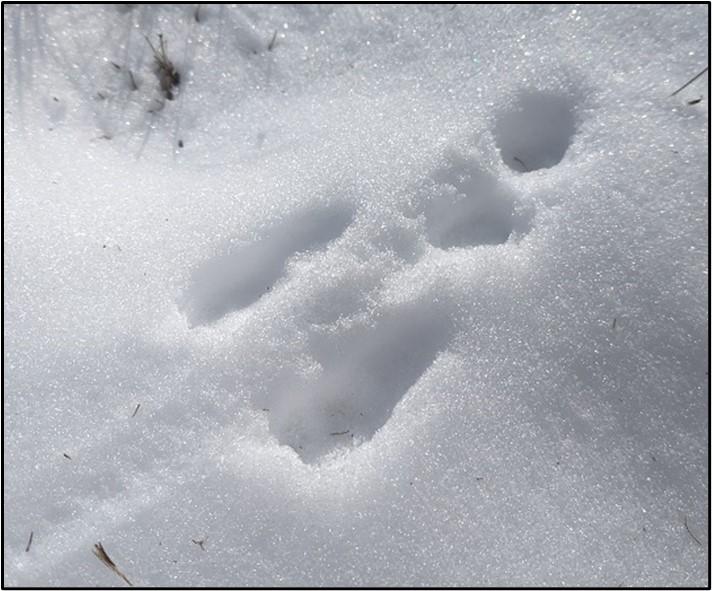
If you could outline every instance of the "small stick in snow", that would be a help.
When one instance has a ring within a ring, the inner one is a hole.
[[[529,172],[530,171],[526,164],[519,158],[517,157],[513,157],[513,160],[519,163],[524,168],[525,172]]]
[[[689,528],[687,521],[687,517],[685,514],[684,519],[684,524],[686,529],[688,533],[697,544],[701,546],[703,545],[697,537],[693,534]]]
[[[616,328],[617,321],[617,317],[614,317],[612,325],[612,329],[615,330]]]
[[[196,22],[200,23],[200,14],[201,4],[198,4],[195,10],[194,14],[194,18]]]
[[[26,547],[25,552],[29,552],[32,543],[33,537],[33,531],[31,531],[28,542]]]
[[[201,540],[197,540],[191,539],[192,542],[197,545],[200,546],[201,550],[206,551],[205,547],[204,549],[204,544],[207,540],[208,539],[207,536],[205,538]]]
[[[134,91],[138,90],[138,86],[135,79],[133,72],[129,69],[128,72],[131,84],[131,90]]]
[[[684,89],[700,77],[706,72],[708,71],[708,66],[707,66],[700,72],[691,79],[681,87],[671,94],[670,97],[674,96]]]
[[[138,412],[139,409],[141,405],[139,402],[136,407],[132,415],[132,418],[135,417]]]
[[[702,97],[699,97],[699,98],[687,101],[688,106],[689,105],[693,105],[697,104],[702,101]]]
[[[343,435],[348,433],[351,431],[349,430],[345,430],[347,431],[337,432],[333,432],[329,434],[332,436]]]
[[[105,551],[101,543],[96,543],[94,546],[93,552],[97,557],[103,563],[116,574],[124,580],[129,586],[134,586],[128,579],[118,568]]]
[[[275,30],[271,39],[267,47],[268,51],[272,51],[274,48],[276,43],[278,30]]]
[[[72,459],[67,453],[63,453],[63,456],[67,459],[71,460]]]

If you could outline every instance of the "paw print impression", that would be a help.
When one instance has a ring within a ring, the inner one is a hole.
[[[495,132],[496,142],[504,162],[513,170],[524,173],[555,166],[562,160],[576,131],[576,121],[574,116],[573,101],[567,97],[549,93],[536,92],[523,94],[512,108],[499,114],[496,121]]]
[[[280,443],[292,447],[305,463],[316,463],[335,448],[352,449],[370,439],[389,419],[398,403],[431,367],[440,353],[447,348],[453,323],[445,314],[425,302],[418,302],[398,309],[385,311],[369,325],[357,327],[336,335],[311,338],[311,351],[324,370],[317,379],[301,384],[297,378],[280,391],[273,393],[270,401],[261,401],[269,404],[270,430]]]
[[[444,249],[503,244],[513,237],[522,236],[528,232],[531,226],[532,212],[523,206],[512,192],[479,167],[477,163],[458,156],[450,156],[448,165],[434,172],[431,179],[434,183],[424,207],[428,241],[434,246]]]
[[[351,212],[347,207],[331,206],[309,210],[292,216],[266,231],[260,240],[224,249],[203,263],[192,272],[190,285],[178,302],[191,327],[214,323],[229,313],[248,307],[272,290],[273,286],[283,278],[287,261],[296,254],[323,249],[344,232],[351,220]]]

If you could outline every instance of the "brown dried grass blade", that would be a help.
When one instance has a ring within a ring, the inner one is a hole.
[[[97,557],[103,563],[116,574],[124,580],[129,586],[134,586],[128,579],[118,568],[108,555],[104,549],[101,543],[96,543],[94,546],[93,552]]]
[[[707,72],[709,67],[707,66],[700,72],[679,88],[670,95],[669,94],[670,97],[674,96],[687,87],[700,77],[706,72]]]

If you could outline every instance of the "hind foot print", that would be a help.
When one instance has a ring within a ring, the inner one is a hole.
[[[297,253],[322,249],[342,234],[351,221],[351,213],[345,207],[333,207],[301,213],[270,229],[261,240],[246,245],[225,248],[223,252],[204,262],[193,271],[190,283],[179,302],[179,306],[192,327],[214,323],[229,313],[242,309],[252,304],[271,291],[274,284],[283,277],[287,260]]]
[[[372,437],[389,419],[395,406],[428,369],[448,343],[450,324],[447,318],[426,305],[392,313],[379,319],[375,326],[355,330],[322,344],[319,361],[324,369],[323,374],[315,382],[285,389],[273,398],[270,416],[270,429],[280,443],[291,446],[305,463],[315,463],[335,448],[356,446]]]

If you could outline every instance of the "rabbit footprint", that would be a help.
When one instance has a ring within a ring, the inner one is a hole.
[[[431,174],[431,183],[421,195],[420,213],[424,213],[427,239],[433,246],[443,249],[501,244],[506,242],[512,237],[522,236],[530,230],[533,212],[522,204],[515,194],[482,169],[476,161],[457,155],[449,155],[447,164]]]
[[[420,302],[384,314],[372,325],[357,328],[330,338],[312,339],[312,353],[324,370],[316,380],[283,388],[270,402],[270,430],[281,443],[291,446],[306,463],[314,462],[336,447],[357,444],[369,439],[386,423],[398,402],[429,368],[440,352],[447,347],[452,325],[447,316],[426,303]]]
[[[229,313],[245,308],[260,299],[284,275],[286,261],[296,253],[316,250],[323,248],[342,234],[351,221],[351,213],[346,207],[332,206],[314,211],[310,210],[293,216],[284,222],[269,229],[260,240],[248,244],[225,248],[223,252],[206,261],[193,271],[190,284],[178,303],[191,327],[213,323]]]

